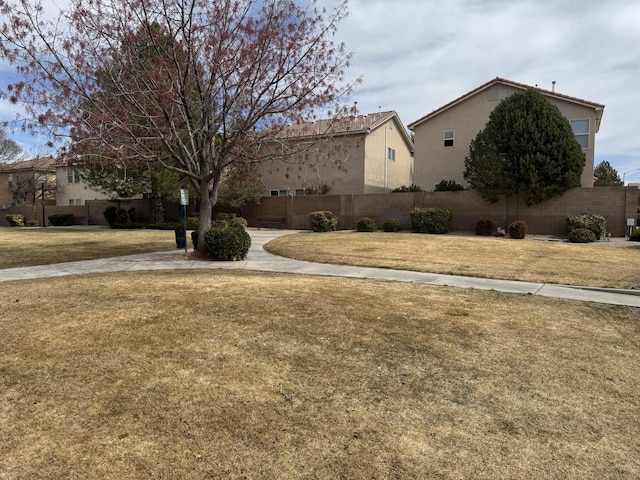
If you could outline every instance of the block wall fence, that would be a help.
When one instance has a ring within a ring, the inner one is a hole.
[[[612,236],[623,237],[627,232],[627,219],[633,219],[637,227],[638,183],[623,187],[601,187],[573,189],[538,205],[526,206],[522,200],[514,196],[492,204],[482,199],[475,191],[391,193],[380,194],[263,197],[259,205],[248,205],[236,212],[248,220],[249,226],[255,226],[257,219],[263,217],[286,217],[288,229],[309,229],[308,213],[320,210],[328,210],[339,217],[338,229],[353,230],[361,217],[371,217],[381,226],[386,219],[395,218],[399,220],[403,229],[410,229],[410,212],[413,208],[434,207],[447,208],[452,211],[452,231],[474,231],[478,220],[485,218],[506,229],[515,220],[526,220],[531,234],[550,235],[567,235],[566,219],[569,215],[586,212],[599,214],[607,218],[607,230]],[[117,204],[109,201],[89,201],[84,206],[45,206],[45,217],[54,213],[71,213],[77,216],[90,218],[90,224],[107,225],[103,213],[106,208]],[[4,215],[15,213],[23,214],[26,220],[42,220],[42,206],[14,207],[0,210],[0,226],[8,225]],[[150,218],[151,206],[150,200],[132,200],[119,204],[126,209],[135,208],[139,218],[145,222]],[[167,221],[177,220],[178,205],[165,205],[165,217]],[[189,205],[189,214],[198,212],[196,205]]]

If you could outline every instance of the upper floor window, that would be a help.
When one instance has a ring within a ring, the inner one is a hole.
[[[305,194],[305,190],[303,189],[296,189],[295,191],[295,195],[298,196],[306,195]]]
[[[583,119],[579,120],[570,120],[571,127],[576,139],[580,145],[583,150],[589,148],[589,119]]]
[[[396,159],[396,150],[392,148],[388,148],[388,154],[387,159],[391,161],[395,161]]]
[[[501,86],[495,86],[487,91],[487,101],[499,101],[505,99],[508,95],[508,91],[507,87]]]
[[[270,196],[274,197],[279,196],[287,196],[287,191],[286,189],[283,189],[279,190],[270,190]]]
[[[76,173],[74,169],[69,169],[68,172],[68,183],[72,184],[73,183],[80,183],[80,177],[77,172]]]
[[[454,145],[454,132],[452,131],[445,131],[443,137],[443,146],[446,147],[453,147]]]
[[[14,175],[10,174],[8,176],[8,188],[12,188],[13,186],[13,176]]]

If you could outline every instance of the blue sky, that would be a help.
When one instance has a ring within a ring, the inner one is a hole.
[[[339,27],[338,40],[344,41],[355,56],[348,75],[351,79],[362,75],[363,83],[352,97],[362,114],[395,109],[406,125],[473,89],[498,76],[520,83],[550,89],[554,80],[557,92],[606,105],[600,130],[596,137],[595,164],[607,159],[621,175],[627,171],[626,182],[640,182],[640,163],[640,48],[640,2],[625,0],[463,0],[351,0],[349,17]],[[9,132],[26,150],[41,154],[43,141]],[[11,118],[15,109],[2,101],[0,105],[0,118]],[[0,68],[0,83],[6,83],[11,73],[7,68]],[[338,0],[320,0],[320,5],[333,6]]]

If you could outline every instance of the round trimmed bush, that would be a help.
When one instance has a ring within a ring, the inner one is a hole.
[[[450,210],[445,208],[414,208],[410,213],[411,225],[414,232],[418,233],[441,234],[449,233],[451,223],[452,215]]]
[[[309,214],[309,222],[311,230],[315,232],[325,232],[335,230],[337,226],[338,222],[338,217],[334,215],[329,211],[317,211]]]
[[[375,232],[378,230],[375,222],[372,218],[368,217],[362,217],[357,222],[357,232]]]
[[[226,261],[241,260],[245,259],[249,250],[251,243],[251,238],[244,228],[233,227],[228,225],[224,225],[211,228],[204,233],[204,253],[213,260],[220,261]]]
[[[515,221],[509,225],[509,232],[510,238],[515,239],[524,239],[528,231],[528,224],[524,221]]]
[[[387,219],[383,224],[383,231],[386,232],[396,232],[400,231],[400,223],[397,219],[393,218],[389,219]]]
[[[604,238],[606,231],[606,219],[601,215],[593,213],[579,213],[581,214],[571,215],[567,218],[567,226],[570,233],[573,229],[585,228],[591,230],[595,235],[597,240]]]
[[[591,243],[596,241],[596,237],[595,233],[591,230],[586,228],[577,228],[570,231],[568,235],[568,240],[573,243]]]
[[[488,219],[482,219],[477,222],[476,227],[476,234],[482,236],[488,236],[492,234],[494,229],[494,225],[492,221]]]

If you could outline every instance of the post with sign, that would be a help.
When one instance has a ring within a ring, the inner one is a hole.
[[[189,204],[189,194],[188,189],[180,189],[180,215],[183,220],[183,224],[185,235],[185,253],[188,253],[187,239],[186,235],[187,227],[187,207]]]

